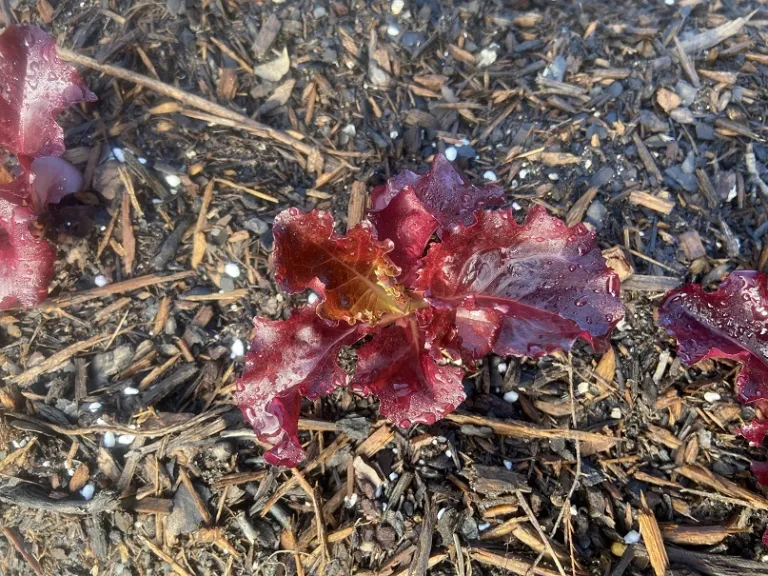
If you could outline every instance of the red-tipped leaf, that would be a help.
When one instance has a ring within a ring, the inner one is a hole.
[[[624,310],[619,297],[620,285],[617,275],[608,268],[597,246],[594,234],[581,225],[569,229],[562,221],[548,215],[543,208],[534,207],[523,225],[517,225],[511,211],[478,211],[476,224],[461,227],[448,235],[443,242],[430,246],[416,285],[429,300],[455,308],[455,323],[463,349],[477,360],[491,351],[501,355],[539,356],[559,350],[569,350],[577,338],[584,338],[599,352],[607,347],[611,331],[622,318]]]
[[[344,323],[330,323],[317,316],[316,306],[308,306],[295,311],[287,321],[254,318],[255,336],[245,360],[245,371],[237,383],[236,399],[243,414],[256,432],[260,440],[273,446],[264,457],[274,465],[295,466],[303,459],[304,453],[297,436],[301,398],[316,399],[329,393],[346,382],[346,375],[336,361],[341,347],[353,344],[364,335],[365,328]]]
[[[83,101],[92,101],[97,98],[86,86],[74,67],[61,61],[58,57],[53,39],[41,29],[34,26],[9,26],[0,36],[0,120],[0,146],[20,158],[24,157],[59,156],[64,150],[63,131],[56,121],[58,114],[66,108]]]
[[[378,238],[391,240],[395,246],[389,256],[396,265],[402,270],[398,280],[407,286],[415,279],[417,264],[422,257],[428,242],[439,226],[438,222],[423,206],[412,187],[407,186],[392,199],[386,207],[379,211],[370,213],[370,218],[377,232]]]
[[[484,187],[474,186],[442,154],[436,154],[430,169],[426,174],[419,176],[410,171],[406,171],[389,180],[386,185],[375,188],[372,193],[372,212],[383,211],[397,195],[408,186],[412,187],[416,197],[423,206],[424,210],[436,219],[440,227],[447,230],[458,224],[468,225],[472,222],[475,211],[487,206],[501,205],[504,201],[503,188],[492,183]]]
[[[410,319],[390,326],[376,333],[373,339],[358,350],[358,359],[355,374],[350,384],[351,389],[366,395],[376,395],[380,401],[380,413],[389,418],[400,427],[408,427],[416,423],[431,424],[454,410],[465,398],[462,382],[463,369],[444,363],[438,363],[439,351],[426,349],[424,340],[414,320]]]
[[[737,379],[738,394],[741,401],[749,404],[768,398],[768,288],[766,284],[768,275],[754,271],[738,271],[732,273],[723,281],[715,292],[707,292],[698,284],[688,284],[670,293],[661,304],[658,317],[658,324],[678,341],[678,355],[684,364],[692,365],[705,359],[727,359],[740,362],[742,367]]]
[[[47,295],[47,288],[53,274],[53,264],[55,257],[55,252],[47,242],[35,236],[30,229],[35,217],[33,211],[0,198],[0,309],[18,306],[31,307],[41,302]]]

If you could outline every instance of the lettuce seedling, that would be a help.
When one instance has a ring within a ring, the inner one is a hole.
[[[59,157],[65,150],[62,128],[55,122],[59,113],[68,107],[84,101],[92,101],[97,98],[85,85],[75,69],[58,58],[53,38],[35,26],[8,26],[0,36],[0,147],[17,158],[18,166],[14,175],[3,168],[0,175],[0,309],[18,305],[33,306],[45,298],[52,275],[55,250],[34,231],[35,216],[45,211],[48,203],[58,203],[65,195],[78,191],[83,179],[76,169]]]
[[[433,423],[464,401],[463,370],[489,353],[537,357],[559,350],[567,350],[581,337],[600,352],[607,348],[611,331],[623,316],[618,275],[608,268],[596,244],[595,234],[581,225],[570,228],[540,207],[532,208],[523,224],[516,223],[512,210],[489,210],[505,201],[500,186],[474,187],[441,155],[424,176],[405,171],[373,191],[370,217],[344,235],[335,233],[332,215],[318,210],[305,213],[293,208],[280,213],[274,222],[276,283],[289,294],[313,290],[319,301],[294,311],[289,320],[254,319],[255,335],[237,386],[237,403],[260,439],[271,446],[265,457],[272,464],[294,466],[305,456],[297,435],[301,398],[315,400],[348,383],[352,391],[379,398],[380,412],[402,428],[417,423]],[[339,366],[338,355],[343,348],[358,345],[355,371],[351,377]]]

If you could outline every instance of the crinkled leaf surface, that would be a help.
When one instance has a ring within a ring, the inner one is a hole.
[[[254,318],[255,336],[245,360],[245,369],[242,377],[238,380],[236,396],[239,407],[261,440],[273,446],[265,456],[271,464],[294,466],[303,459],[304,453],[297,436],[301,397],[315,400],[345,383],[346,375],[337,362],[338,353],[343,346],[351,345],[364,335],[365,327],[325,321],[318,316],[315,306],[308,306],[295,311],[287,321]]]
[[[415,278],[417,264],[422,257],[427,244],[439,225],[437,221],[424,207],[411,186],[407,186],[398,194],[381,211],[370,213],[370,218],[376,230],[378,239],[389,239],[394,243],[394,249],[389,254],[390,259],[401,269],[401,274],[398,280],[406,285],[410,284]]]
[[[0,146],[20,157],[58,156],[64,151],[63,131],[56,121],[58,114],[66,108],[85,100],[92,101],[97,98],[86,86],[73,66],[59,60],[53,39],[37,26],[9,26],[0,37]]]
[[[436,154],[431,169],[425,174],[420,176],[408,171],[402,173],[388,181],[386,185],[375,188],[371,194],[372,206],[371,213],[381,211],[407,186],[411,187],[427,213],[432,215],[443,229],[449,229],[459,223],[467,225],[472,222],[475,211],[489,205],[500,205],[505,201],[502,187],[491,183],[484,187],[473,186],[442,154]]]
[[[355,374],[350,384],[350,389],[364,394],[377,396],[380,401],[380,412],[401,427],[408,427],[415,423],[432,423],[454,410],[465,398],[462,382],[463,369],[447,364],[437,364],[435,357],[440,351],[426,349],[425,343],[414,319],[409,319],[392,325],[376,333],[373,339],[358,350],[358,359]]]
[[[608,268],[596,244],[595,235],[580,225],[569,229],[562,221],[548,215],[543,208],[532,208],[524,225],[517,225],[510,211],[478,211],[476,224],[460,227],[445,238],[444,242],[431,245],[415,286],[429,299],[455,308],[455,322],[463,349],[476,359],[492,351],[500,355],[539,356],[558,350],[568,350],[577,338],[585,338],[598,352],[605,349],[611,331],[623,316],[624,310],[619,297],[620,285],[617,275]]]
[[[333,232],[333,219],[330,213],[315,210],[305,214],[294,208],[281,213],[275,220],[273,228],[275,243],[275,277],[283,289],[289,292],[298,292],[308,289],[314,290],[323,300],[318,309],[319,315],[330,320],[361,321],[374,322],[386,314],[401,315],[409,310],[409,301],[403,290],[393,279],[400,271],[387,255],[392,249],[392,242],[375,240],[370,224],[365,222],[355,227],[344,237]]]
[[[21,305],[27,307],[36,305],[47,296],[47,288],[53,274],[53,264],[55,253],[51,246],[44,240],[39,239],[32,234],[29,227],[36,217],[28,208],[0,199],[0,309]]]
[[[715,292],[707,292],[698,284],[688,284],[670,293],[662,303],[659,310],[658,324],[678,340],[678,355],[684,364],[692,365],[705,359],[724,358],[740,362],[742,367],[737,380],[738,395],[742,402],[752,403],[768,398],[768,289],[766,285],[768,275],[754,271],[738,271],[730,274]]]

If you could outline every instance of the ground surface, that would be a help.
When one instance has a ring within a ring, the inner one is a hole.
[[[650,574],[648,536],[625,551],[624,536],[655,515],[676,572],[717,574],[764,573],[760,537],[768,519],[768,499],[747,468],[766,455],[733,432],[752,415],[733,398],[735,367],[717,362],[687,370],[675,360],[674,345],[653,324],[654,308],[664,291],[686,280],[714,285],[733,268],[766,269],[768,206],[747,166],[748,145],[753,145],[757,174],[765,170],[766,11],[680,60],[695,35],[747,15],[760,4],[734,1],[635,2],[407,1],[398,15],[395,3],[326,0],[162,2],[40,0],[13,4],[17,19],[41,23],[70,51],[141,74],[292,135],[286,145],[212,107],[200,113],[193,105],[107,73],[82,70],[100,101],[64,115],[69,159],[84,170],[89,190],[55,211],[48,228],[60,250],[50,302],[40,310],[0,314],[2,519],[0,570],[5,574],[390,574],[484,574],[528,571],[543,550],[535,573]],[[297,301],[277,293],[269,272],[270,220],[285,206],[332,208],[343,225],[365,189],[404,167],[423,170],[434,152],[457,148],[457,163],[478,183],[492,170],[522,215],[535,202],[568,219],[596,227],[601,248],[622,252],[635,274],[623,284],[627,318],[615,333],[613,351],[600,359],[580,345],[572,358],[576,426],[582,433],[579,452],[574,441],[567,360],[488,359],[467,383],[470,397],[452,420],[404,431],[377,419],[374,404],[344,392],[305,408],[302,434],[310,457],[297,474],[268,467],[233,402],[233,382],[241,365],[229,355],[236,339],[247,340],[252,315],[285,316]],[[209,182],[213,196],[204,222],[208,245],[202,265],[191,270],[192,234]],[[91,289],[102,274],[110,284],[73,300],[71,294]],[[223,272],[226,262],[236,262],[242,274],[234,281]],[[520,393],[515,404],[501,399],[509,390]],[[545,548],[539,530],[553,535]]]

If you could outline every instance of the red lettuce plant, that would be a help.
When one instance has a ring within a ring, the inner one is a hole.
[[[379,397],[380,412],[403,428],[415,423],[432,423],[457,407],[464,399],[462,362],[466,366],[490,353],[537,357],[558,350],[568,350],[579,337],[585,339],[598,351],[606,349],[610,332],[623,316],[618,276],[607,267],[596,244],[595,235],[581,225],[571,228],[536,206],[522,225],[515,222],[512,211],[483,209],[504,202],[500,186],[474,187],[443,156],[437,156],[428,174],[402,173],[373,191],[370,218],[343,235],[335,233],[331,214],[287,209],[274,220],[276,281],[289,294],[313,289],[319,301],[296,311],[288,320],[254,319],[255,333],[242,378],[237,383],[237,403],[261,440],[272,446],[265,456],[272,464],[294,466],[305,456],[297,436],[301,398],[316,399],[347,383],[354,392]],[[336,360],[341,349],[367,339],[358,347],[356,369],[350,378]]]
[[[79,191],[82,181],[79,171],[59,157],[64,151],[63,130],[56,122],[57,115],[66,108],[83,101],[92,101],[97,98],[85,85],[75,69],[58,58],[52,38],[39,28],[32,26],[8,26],[0,36],[0,146],[16,158],[18,164],[12,177],[0,179],[0,309],[16,305],[33,306],[45,298],[53,270],[54,250],[45,240],[39,238],[33,230],[36,215],[44,211],[49,203],[58,203],[64,195]]]
[[[658,324],[678,340],[678,355],[684,364],[691,365],[706,359],[726,359],[739,362],[742,366],[736,381],[738,398],[741,402],[757,406],[765,417],[768,413],[768,275],[755,271],[737,271],[730,274],[715,292],[706,292],[700,285],[688,284],[669,293],[660,306]],[[740,433],[750,442],[761,444],[768,433],[768,420],[758,419],[740,429]],[[752,469],[758,481],[768,486],[768,463],[752,462]],[[768,531],[763,540],[768,544]]]

